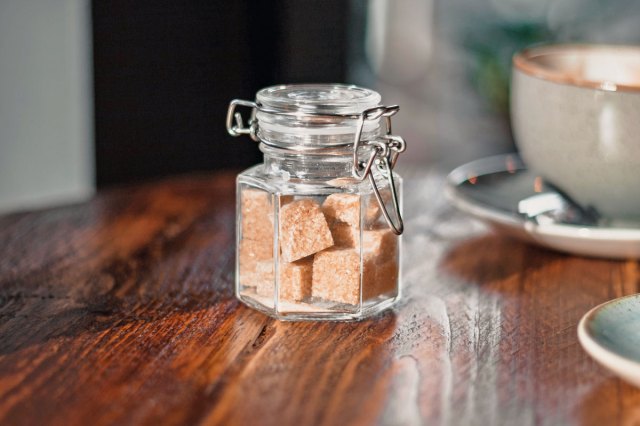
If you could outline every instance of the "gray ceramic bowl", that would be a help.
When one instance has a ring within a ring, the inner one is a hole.
[[[512,125],[517,146],[527,166],[564,191],[584,207],[592,206],[604,217],[640,220],[640,47],[603,45],[549,45],[527,49],[514,56],[512,78],[511,111]]]

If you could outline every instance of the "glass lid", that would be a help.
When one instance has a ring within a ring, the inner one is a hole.
[[[331,84],[301,84],[299,85],[281,85],[268,87],[259,91],[256,96],[257,102],[267,109],[282,112],[296,112],[316,114],[359,114],[365,110],[379,105],[382,97],[375,91],[353,85]]]

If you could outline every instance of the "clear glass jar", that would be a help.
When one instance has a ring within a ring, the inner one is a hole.
[[[357,320],[379,312],[391,306],[400,296],[401,179],[392,171],[397,155],[405,149],[404,139],[390,134],[390,117],[398,111],[398,106],[380,106],[380,94],[370,90],[347,85],[289,85],[265,88],[258,92],[254,102],[236,100],[231,103],[227,120],[227,129],[234,137],[246,133],[259,143],[265,161],[241,173],[237,179],[237,234],[236,295],[242,302],[275,318],[286,320]],[[249,127],[243,126],[237,106],[252,108]]]

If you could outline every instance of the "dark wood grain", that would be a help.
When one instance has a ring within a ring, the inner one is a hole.
[[[284,425],[391,424],[635,424],[640,423],[640,392],[610,375],[589,359],[577,343],[576,326],[581,315],[593,306],[611,298],[640,291],[640,266],[634,261],[620,262],[582,258],[556,253],[491,234],[479,224],[451,210],[442,199],[438,175],[407,179],[403,273],[404,299],[395,309],[361,323],[280,323],[240,305],[233,297],[234,229],[234,177],[226,174],[190,176],[103,192],[89,203],[0,217],[0,424],[273,424]]]

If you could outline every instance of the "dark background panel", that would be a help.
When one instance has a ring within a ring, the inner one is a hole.
[[[272,84],[298,82],[340,82],[345,80],[346,66],[348,2],[338,1],[214,1],[194,0],[185,2],[165,1],[120,1],[94,1],[92,5],[94,57],[96,174],[98,187],[191,171],[246,167],[259,161],[260,154],[255,143],[247,138],[233,139],[226,134],[224,123],[228,102],[234,98],[252,99],[259,88]]]

